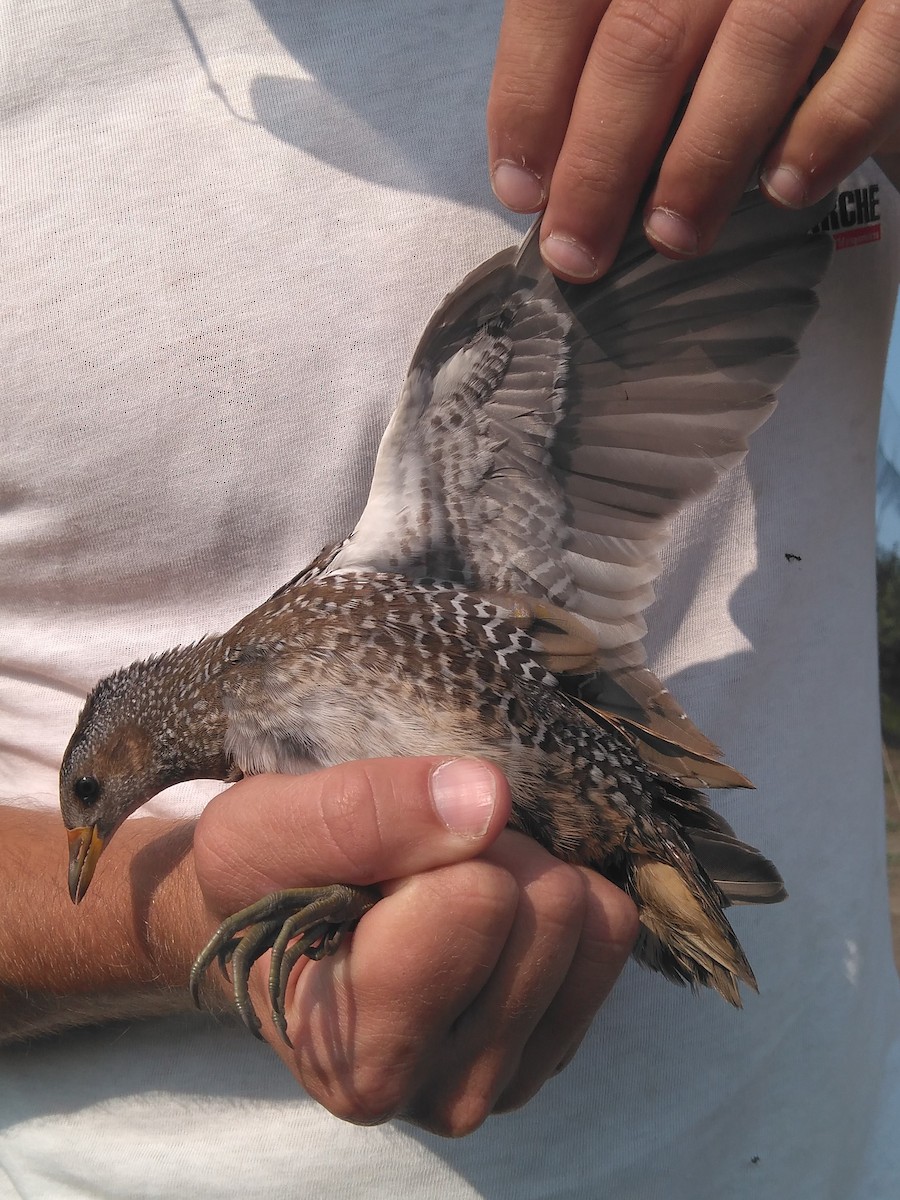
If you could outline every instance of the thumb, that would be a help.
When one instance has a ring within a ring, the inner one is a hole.
[[[233,911],[276,889],[340,882],[365,885],[422,872],[477,856],[487,848],[506,825],[511,811],[509,788],[501,770],[479,759],[432,758],[377,759],[347,763],[302,776],[262,775],[241,781],[209,802],[198,823],[194,840],[195,869],[203,892],[216,909]]]

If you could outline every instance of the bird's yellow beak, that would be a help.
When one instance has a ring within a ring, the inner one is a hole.
[[[76,904],[82,899],[91,881],[99,858],[104,848],[105,841],[98,833],[95,826],[86,826],[67,831],[69,846],[69,863],[68,880],[70,897]]]

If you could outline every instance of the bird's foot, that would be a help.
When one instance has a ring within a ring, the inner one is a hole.
[[[334,953],[362,915],[381,898],[377,889],[336,884],[331,886],[290,889],[275,892],[234,914],[223,922],[196,959],[190,975],[190,993],[199,1008],[199,989],[202,978],[213,962],[217,960],[224,973],[230,965],[236,1007],[244,1023],[255,1036],[261,1037],[261,1026],[249,995],[249,975],[254,963],[271,948],[272,953],[269,977],[269,990],[273,1020],[283,1040],[290,1046],[284,1011],[285,992],[291,969],[302,955],[317,960]]]

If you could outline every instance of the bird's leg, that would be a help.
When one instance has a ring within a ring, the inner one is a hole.
[[[336,884],[322,887],[287,889],[272,893],[229,917],[220,926],[196,959],[191,971],[190,993],[199,1008],[199,985],[206,971],[216,959],[224,967],[230,961],[236,1007],[245,1024],[255,1036],[260,1036],[260,1024],[249,996],[248,983],[253,964],[269,949],[273,950],[269,987],[274,1021],[283,1039],[289,1044],[284,1015],[284,996],[291,968],[302,955],[317,960],[335,952],[345,936],[365,912],[381,898],[376,888]]]

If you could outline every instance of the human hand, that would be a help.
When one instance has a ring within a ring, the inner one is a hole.
[[[637,929],[636,910],[623,892],[592,871],[563,864],[525,836],[504,829],[510,813],[509,788],[498,769],[467,761],[452,766],[435,759],[396,759],[351,763],[302,777],[268,776],[245,780],[211,801],[198,823],[194,841],[195,870],[208,907],[222,917],[276,889],[341,881],[365,885],[389,880],[379,901],[334,956],[317,962],[301,959],[292,973],[285,1002],[292,1049],[284,1045],[267,1018],[266,957],[254,969],[251,990],[266,1038],[306,1090],[335,1115],[357,1123],[375,1123],[399,1115],[437,1133],[457,1136],[477,1128],[489,1114],[522,1105],[572,1056],[628,957]],[[432,798],[449,796],[457,833],[442,822]]]
[[[491,175],[498,198],[517,212],[545,210],[541,248],[549,267],[562,277],[579,283],[600,277],[611,265],[650,171],[659,156],[684,92],[697,80],[645,208],[647,237],[660,252],[679,259],[708,251],[759,162],[762,185],[773,203],[802,208],[822,198],[848,173],[900,132],[900,10],[893,0],[639,0],[506,0],[487,115]],[[825,45],[840,47],[834,61],[799,105],[798,99]]]

